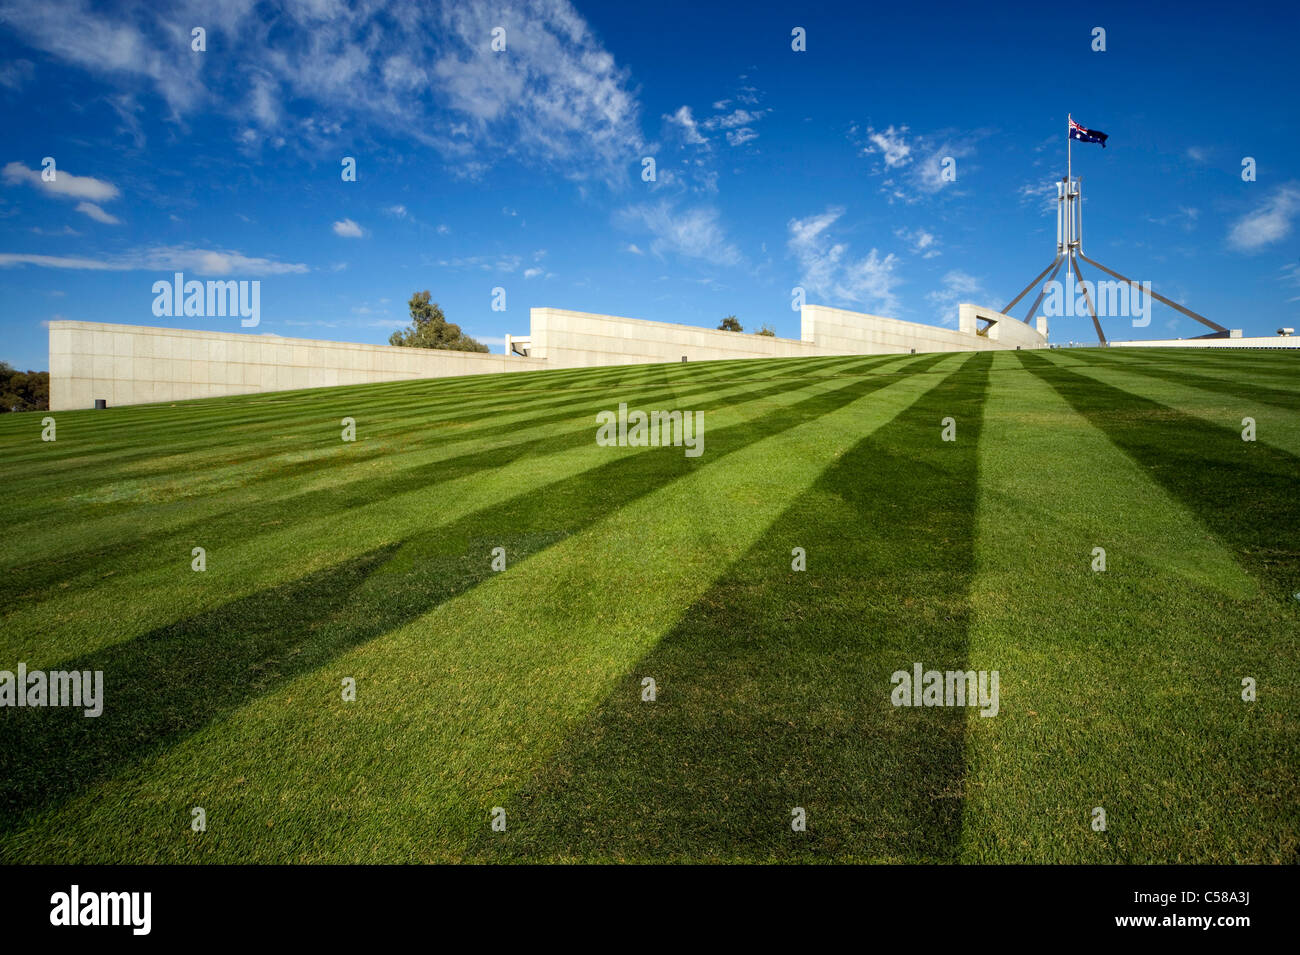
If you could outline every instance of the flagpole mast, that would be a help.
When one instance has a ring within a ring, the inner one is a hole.
[[[1048,275],[1047,284],[1054,283],[1062,267],[1066,270],[1065,284],[1076,283],[1081,290],[1101,346],[1109,345],[1101,327],[1094,297],[1083,277],[1078,260],[1085,261],[1123,283],[1136,292],[1172,308],[1212,329],[1212,333],[1201,338],[1225,338],[1241,332],[1230,330],[1153,291],[1148,283],[1139,283],[1095,261],[1082,252],[1081,225],[1081,191],[1074,188],[1072,166],[1072,144],[1074,125],[1071,113],[1067,113],[1067,174],[1064,190],[1058,191],[1057,221],[1058,231],[1057,254],[1053,261],[1002,310],[1006,315]],[[1107,134],[1079,126],[1081,142],[1101,144],[1105,148]],[[1027,325],[1033,322],[1035,314],[1047,291],[1045,284],[1023,320]]]
[[[1072,114],[1067,114],[1067,169],[1066,192],[1066,243],[1067,255],[1073,255],[1073,247],[1072,242],[1074,230],[1072,180],[1072,143],[1071,132]]]

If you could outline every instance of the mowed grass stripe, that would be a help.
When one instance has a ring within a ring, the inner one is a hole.
[[[259,523],[246,508],[277,509],[278,501],[327,482],[334,495],[340,491],[345,473],[360,481],[392,480],[397,472],[409,478],[417,466],[436,466],[454,456],[467,441],[476,453],[490,447],[480,439],[499,436],[496,447],[515,445],[528,449],[533,427],[586,417],[593,400],[586,393],[552,416],[540,416],[533,406],[521,414],[481,416],[472,408],[462,409],[454,432],[445,432],[416,414],[406,424],[406,439],[395,443],[377,440],[370,432],[372,422],[389,420],[402,414],[385,407],[372,415],[362,412],[360,437],[354,445],[341,443],[336,418],[315,411],[311,417],[310,452],[293,451],[255,467],[256,449],[277,441],[265,433],[242,436],[234,426],[221,445],[222,468],[158,447],[158,436],[145,432],[132,440],[140,445],[154,444],[157,453],[149,465],[123,482],[120,475],[102,474],[89,486],[82,477],[65,494],[56,480],[43,481],[57,468],[42,466],[24,482],[15,479],[16,489],[32,518],[24,525],[17,506],[11,504],[10,521],[23,546],[0,547],[12,563],[35,569],[39,559],[59,553],[62,529],[72,529],[74,539],[93,538],[97,546],[81,551],[80,562],[99,560],[125,538],[137,545],[140,505],[174,505],[153,507],[148,512],[154,536],[169,536],[169,530],[200,525],[225,512],[239,510],[246,523]],[[21,577],[4,581],[7,600],[29,586]],[[64,580],[75,570],[75,559],[59,570]],[[40,535],[23,533],[28,525],[40,528]],[[733,381],[728,384],[738,392],[747,386]],[[51,511],[60,519],[61,527],[51,520]]]
[[[560,409],[554,420],[614,382],[654,382],[664,378],[663,366],[635,366],[644,370],[635,375],[593,374],[588,385],[574,385],[557,397],[542,398],[535,387],[509,387],[512,376],[489,375],[501,385],[497,394],[466,395],[432,405],[422,393],[405,402],[394,399],[395,386],[379,385],[329,389],[297,399],[278,395],[225,398],[190,403],[182,417],[150,407],[56,413],[61,440],[48,443],[40,441],[40,416],[18,415],[26,425],[10,430],[0,471],[19,492],[7,504],[10,521],[43,521],[49,513],[43,502],[57,500],[61,512],[81,519],[127,509],[137,503],[171,501],[186,507],[194,495],[215,494],[250,485],[263,476],[275,481],[312,472],[322,466],[321,458],[343,458],[360,469],[380,466],[398,455],[422,448],[437,448],[493,428],[499,435],[551,405]],[[673,377],[738,386],[745,376],[723,369],[704,374],[699,366],[674,368]],[[344,416],[358,420],[361,440],[345,448],[338,438]],[[401,394],[437,386],[436,381],[401,383]],[[787,374],[801,374],[808,359],[786,362]],[[503,414],[508,407],[521,408],[524,413]],[[468,381],[480,392],[484,386],[475,378]],[[754,369],[754,376],[773,373]]]
[[[1122,349],[1092,350],[1083,363],[1098,370],[1121,370],[1231,396],[1236,399],[1256,403],[1264,403],[1294,411],[1300,409],[1300,359],[1296,363],[1291,387],[1266,385],[1258,374],[1240,367],[1217,370],[1211,369],[1196,361],[1196,356],[1183,356],[1182,361],[1136,360],[1131,356],[1115,357]]]
[[[970,714],[962,861],[979,863],[1112,862],[1294,862],[1300,825],[1297,775],[1300,687],[1295,614],[1270,597],[1202,523],[1195,502],[1161,484],[1149,459],[1123,451],[1095,420],[1120,421],[1149,434],[1154,449],[1169,412],[1103,388],[1085,416],[1051,387],[1049,369],[1039,376],[993,374],[981,444],[971,668],[1000,671],[1001,713],[991,720]],[[1253,705],[1241,701],[1241,677],[1252,674],[1265,689]],[[1094,546],[1106,549],[1106,572],[1091,570]],[[1106,830],[1092,830],[1094,807],[1106,812]],[[1164,435],[1166,444],[1183,439],[1178,429]]]
[[[114,711],[89,722],[72,713],[15,712],[0,750],[0,802],[14,823],[58,797],[73,793],[167,743],[345,650],[401,626],[489,577],[491,548],[502,545],[514,561],[534,554],[699,466],[679,449],[610,449],[597,446],[590,441],[572,454],[569,475],[560,480],[553,459],[527,471],[504,468],[466,478],[464,492],[429,515],[430,501],[387,498],[342,524],[337,518],[313,518],[277,536],[273,550],[263,541],[235,543],[224,557],[232,565],[223,573],[192,574],[186,569],[137,575],[89,593],[76,591],[50,608],[59,615],[46,630],[39,626],[42,607],[6,618],[4,636],[30,667],[99,671],[117,676]],[[840,378],[746,402],[717,414],[726,426],[704,432],[710,464],[763,438],[798,426],[889,384],[892,378],[877,374]],[[139,621],[147,615],[164,620],[139,636]],[[918,370],[939,360],[936,355],[907,362]],[[148,593],[149,600],[128,604],[129,594]],[[844,369],[876,364],[850,359]],[[274,579],[270,586],[255,587],[258,576]],[[46,753],[43,762],[31,763],[29,753]],[[334,625],[341,616],[353,621],[349,628]],[[58,657],[72,647],[78,648],[71,660]],[[116,611],[112,627],[102,623]],[[310,566],[304,575],[294,562]]]
[[[1204,376],[1188,375],[1185,381],[1176,374],[1153,374],[1147,365],[1135,366],[1098,359],[1072,363],[1062,362],[1054,352],[1049,360],[1074,372],[1114,388],[1152,400],[1202,420],[1212,427],[1236,429],[1240,439],[1244,418],[1252,418],[1256,425],[1256,441],[1265,443],[1300,459],[1300,417],[1291,409],[1278,402],[1266,402],[1257,397],[1248,396],[1235,385],[1207,388]]]
[[[250,483],[250,465],[260,465],[277,478],[317,466],[320,451],[337,452],[342,416],[357,419],[364,448],[351,447],[351,459],[435,446],[493,429],[498,433],[523,421],[540,418],[542,409],[558,409],[557,421],[572,407],[580,407],[612,385],[642,386],[664,381],[663,366],[651,366],[638,376],[592,376],[590,382],[538,395],[535,388],[511,385],[510,376],[491,376],[501,383],[497,392],[475,399],[468,395],[433,404],[419,393],[407,401],[397,400],[387,385],[336,388],[295,401],[279,396],[243,396],[210,400],[206,409],[186,408],[187,417],[177,418],[147,406],[100,412],[58,412],[61,441],[41,442],[40,416],[20,415],[25,427],[9,429],[0,474],[19,487],[29,484],[44,497],[61,493],[64,509],[100,513],[117,500],[129,507],[135,487],[105,494],[102,487],[135,479],[156,498],[160,493],[158,477],[173,476],[176,485],[165,489],[172,498],[186,497],[191,481],[200,492],[221,493],[229,484]],[[673,379],[738,386],[746,379],[731,368],[703,373],[698,365],[673,370]],[[798,359],[779,369],[753,370],[754,377],[798,375],[816,367],[807,359]],[[39,503],[23,498],[10,504],[15,522],[30,513],[39,520]],[[90,491],[85,501],[72,495]],[[274,410],[258,412],[264,402]]]
[[[440,568],[377,554],[383,566],[351,568],[366,579],[311,629],[312,644],[351,643],[355,648],[309,675],[296,678],[129,769],[118,753],[116,775],[63,806],[24,818],[23,830],[0,837],[0,858],[28,859],[39,831],[43,858],[252,861],[437,859],[457,857],[486,819],[494,800],[505,799],[621,676],[812,481],[863,434],[898,414],[935,382],[922,370],[951,356],[912,361],[913,375],[871,379],[805,400],[774,421],[721,433],[724,452],[690,461],[671,448],[635,460],[648,487],[599,515],[591,525],[453,597],[405,618],[392,612],[394,601],[419,607],[419,591]],[[485,539],[517,544],[564,521],[555,510],[515,515],[523,530],[504,519]],[[171,838],[178,816],[193,804],[208,808],[209,830],[203,839]],[[357,706],[338,702],[340,679],[355,676],[362,695]],[[586,486],[569,504],[599,498],[599,487]],[[416,541],[411,556],[434,541]],[[663,469],[671,458],[688,466]]]
[[[16,540],[0,565],[6,572],[0,580],[0,597],[9,605],[57,597],[56,587],[79,585],[78,574],[101,574],[104,563],[130,563],[136,570],[172,563],[191,549],[186,539],[245,540],[285,523],[287,510],[322,516],[352,510],[373,501],[491,467],[501,467],[521,457],[589,444],[594,413],[610,399],[604,391],[599,399],[587,396],[555,416],[523,416],[487,427],[468,417],[470,434],[442,440],[434,450],[388,447],[372,450],[373,440],[363,431],[354,445],[340,442],[332,419],[322,419],[330,428],[317,436],[318,444],[328,442],[327,460],[315,459],[297,476],[274,472],[236,479],[239,483],[208,495],[205,501],[158,499],[159,477],[136,482],[151,492],[146,500],[125,503],[100,522],[86,521],[82,509],[54,506],[58,491],[49,491],[33,509],[40,515],[37,543],[19,549]],[[656,406],[673,394],[704,411],[787,391],[801,378],[759,379],[727,387],[707,386],[699,390],[671,388],[623,393],[625,399]],[[229,436],[230,455],[257,443],[254,437]],[[842,372],[859,368],[838,358],[834,367]],[[142,516],[148,518],[149,534],[139,534]],[[879,367],[891,359],[877,359],[861,367]],[[473,432],[495,440],[474,439]],[[119,493],[110,483],[107,494]],[[62,520],[50,520],[51,510]],[[87,536],[96,543],[85,547]]]
[[[1300,527],[1300,500],[1295,491],[1300,482],[1300,459],[1261,441],[1243,442],[1239,422],[1234,426],[1216,425],[1178,409],[1102,382],[1098,376],[1081,374],[1038,355],[1021,351],[1018,356],[1027,369],[1054,388],[1067,402],[1145,469],[1150,477],[1180,499],[1209,528],[1264,585],[1268,597],[1293,609],[1300,621],[1300,604],[1291,596],[1300,590],[1300,543],[1295,530]]]
[[[596,447],[592,417],[586,439],[568,450],[505,462],[485,462],[481,470],[440,481],[435,474],[425,483],[337,514],[317,515],[316,506],[283,513],[273,531],[258,528],[223,539],[205,539],[210,555],[206,573],[191,573],[187,557],[195,538],[175,541],[182,560],[173,565],[138,571],[110,564],[94,586],[60,588],[57,594],[6,613],[0,628],[0,660],[8,656],[41,666],[119,643],[142,633],[165,633],[170,626],[348,562],[366,553],[403,540],[432,560],[478,562],[482,552],[469,553],[470,541],[488,532],[515,540],[526,516],[542,522],[542,530],[520,538],[528,552],[553,539],[558,528],[576,529],[593,514],[622,503],[654,486],[639,461],[650,461],[654,480],[663,483],[683,473],[688,461],[680,453],[643,458],[653,449]],[[840,359],[843,375],[784,385],[781,390],[726,402],[707,417],[706,438],[712,459],[893,380],[879,360]],[[476,562],[469,579],[452,567],[450,580],[474,579],[484,565]],[[923,367],[937,357],[903,361],[903,368]]]
[[[1272,351],[1228,348],[1118,348],[1106,348],[1103,353],[1107,359],[1175,368],[1182,367],[1195,374],[1220,376],[1228,380],[1257,382],[1285,390],[1296,390],[1300,385],[1300,349]],[[1085,353],[1099,351],[1095,349],[1080,350]]]
[[[895,708],[890,704],[891,674],[916,662],[942,669],[964,669],[974,540],[975,467],[990,356],[961,356],[959,367],[891,420],[872,429],[842,454],[693,605],[650,653],[625,672],[601,707],[578,725],[561,750],[507,802],[510,826],[504,835],[481,828],[475,854],[491,861],[568,859],[734,861],[951,861],[957,855],[962,791],[964,715],[954,710]],[[641,699],[642,678],[654,678],[658,696],[652,704]],[[941,441],[941,421],[956,418],[957,442]],[[807,811],[807,832],[790,829],[794,806]],[[793,546],[806,551],[807,571],[791,570]]]

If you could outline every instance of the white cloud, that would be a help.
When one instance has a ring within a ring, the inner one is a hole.
[[[957,305],[970,302],[987,296],[980,281],[968,273],[958,270],[952,270],[945,274],[940,288],[926,294],[926,299],[934,311],[941,324],[955,328],[958,322]]]
[[[1300,288],[1300,264],[1294,263],[1288,263],[1282,267],[1280,280],[1289,285]],[[1300,301],[1300,296],[1289,298],[1288,303]]]
[[[441,235],[445,235],[450,233],[450,227],[445,224],[439,224],[436,229],[437,233]]]
[[[192,109],[205,96],[201,78],[202,58],[191,54],[188,24],[202,20],[209,25],[209,33],[220,27],[220,15],[237,8],[218,4],[202,11],[208,15],[196,18],[197,10],[176,10],[171,24],[143,6],[136,13],[137,23],[130,23],[121,11],[96,10],[83,0],[50,0],[40,3],[6,0],[0,4],[0,21],[29,44],[57,59],[98,75],[131,84],[151,83],[175,114]]]
[[[801,285],[808,291],[826,299],[829,304],[850,303],[871,308],[882,314],[898,314],[901,304],[894,290],[902,281],[894,272],[899,260],[892,253],[883,256],[873,247],[865,257],[853,259],[846,244],[831,241],[829,231],[845,212],[842,208],[830,207],[824,213],[788,221],[788,248],[799,264]]]
[[[1200,213],[1196,207],[1179,206],[1178,211],[1161,217],[1148,216],[1147,221],[1163,226],[1171,224],[1180,224],[1185,230],[1190,231],[1194,228]]]
[[[18,59],[0,65],[0,85],[18,91],[34,78],[34,65],[30,60]]]
[[[1238,250],[1250,252],[1283,239],[1291,232],[1293,218],[1300,213],[1300,187],[1293,183],[1288,183],[1277,190],[1255,209],[1238,220],[1231,229],[1228,236],[1228,243]]]
[[[938,241],[934,235],[922,229],[912,230],[904,228],[895,229],[895,236],[909,243],[912,247],[912,251],[925,259],[935,258],[943,254],[937,249]]]
[[[1058,200],[1057,195],[1057,180],[1039,180],[1022,185],[1017,194],[1022,205],[1031,204],[1036,206],[1040,212],[1054,214]]]
[[[740,108],[699,121],[695,119],[689,106],[683,105],[673,114],[663,116],[664,120],[680,129],[683,140],[688,144],[707,145],[710,141],[700,130],[722,131],[729,145],[737,147],[758,138],[758,133],[751,127],[763,118],[770,110],[748,110]],[[713,103],[715,110],[722,110],[730,102],[724,100]]]
[[[11,185],[25,183],[33,186],[52,196],[71,200],[76,199],[100,202],[115,199],[121,194],[115,185],[92,177],[74,175],[56,167],[53,182],[42,179],[42,170],[27,168],[22,162],[9,162],[3,169],[4,180]]]
[[[114,216],[106,212],[96,204],[89,202],[81,202],[76,207],[76,211],[81,212],[96,221],[106,224],[120,224],[120,220]]]
[[[635,243],[629,243],[626,247],[625,251],[637,255],[644,255],[643,250],[638,247]]]
[[[571,177],[587,176],[592,166],[622,167],[641,147],[637,102],[626,70],[619,67],[568,0],[507,0],[494,4],[444,0],[436,5],[304,0],[269,5],[243,0],[179,0],[175,4],[119,3],[100,5],[84,0],[0,0],[0,21],[22,41],[60,63],[83,69],[131,94],[151,89],[165,101],[173,121],[210,107],[225,115],[247,151],[291,140],[310,152],[335,144],[342,131],[372,126],[402,133],[439,150],[457,173],[473,178],[502,156],[564,166]],[[190,51],[190,29],[197,23],[207,28],[208,54]],[[491,29],[505,26],[509,48],[500,54],[490,48]],[[290,100],[308,105],[306,110],[285,108]]]
[[[532,267],[525,270],[523,274],[525,279],[529,279],[540,276],[544,274],[544,270],[536,267]]]
[[[750,125],[759,121],[770,110],[761,110],[751,111],[739,108],[729,113],[719,116],[710,117],[703,124],[704,128],[711,130],[716,128],[729,129]]]
[[[396,218],[403,219],[408,216],[408,212],[405,206],[400,204],[396,204],[386,208],[386,212]]]
[[[954,141],[943,133],[926,135],[911,134],[908,126],[891,126],[882,132],[868,126],[864,134],[855,125],[849,129],[849,137],[860,146],[863,156],[879,155],[884,163],[873,172],[884,177],[881,190],[892,202],[896,200],[912,203],[947,189],[955,192],[955,180],[943,178],[947,167],[959,174],[955,161],[974,154],[970,140],[983,134],[979,131],[968,133]]]
[[[903,166],[910,162],[912,149],[906,141],[908,126],[895,127],[891,124],[885,131],[877,131],[869,126],[866,133],[866,143],[863,147],[864,154],[876,153],[882,156],[886,168],[891,169]]]
[[[476,269],[482,271],[497,271],[510,273],[518,270],[522,263],[522,258],[518,255],[504,255],[492,256],[480,255],[459,257],[438,260],[437,265],[441,267],[460,269]]]
[[[654,204],[640,204],[624,210],[619,215],[626,226],[648,230],[654,236],[649,249],[660,257],[668,253],[702,260],[717,265],[738,265],[744,260],[738,249],[727,240],[724,230],[720,224],[717,210],[709,207],[699,207],[679,211],[665,202]]]
[[[342,219],[344,220],[334,222],[332,228],[335,234],[341,237],[350,238],[361,238],[365,236],[365,230],[354,221],[349,218]]]
[[[699,127],[692,114],[690,107],[683,104],[676,112],[670,115],[664,115],[663,119],[668,122],[681,128],[684,141],[689,144],[706,144],[708,140],[699,132]]]
[[[582,17],[567,0],[547,0],[503,5],[470,4],[449,0],[443,6],[440,28],[446,45],[431,69],[440,98],[450,109],[463,115],[489,154],[502,150],[568,165],[572,176],[581,177],[589,163],[621,168],[642,149],[637,103],[628,88],[629,76],[597,40]],[[498,24],[506,27],[508,53],[493,52],[487,39]],[[419,36],[427,35],[421,18],[413,17]]]
[[[305,264],[288,263],[266,258],[245,256],[241,253],[224,250],[201,249],[179,246],[156,246],[118,255],[101,257],[69,257],[0,252],[0,268],[27,265],[50,268],[98,271],[187,271],[203,275],[263,275],[300,274],[310,271]]]

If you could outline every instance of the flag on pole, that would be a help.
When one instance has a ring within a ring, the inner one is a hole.
[[[1069,118],[1069,139],[1089,143],[1098,143],[1105,147],[1108,137],[1106,133],[1086,128]]]

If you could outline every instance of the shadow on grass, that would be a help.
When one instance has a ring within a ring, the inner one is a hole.
[[[105,671],[105,715],[88,720],[78,711],[52,709],[0,710],[0,832],[28,825],[31,815],[68,799],[115,772],[189,736],[210,721],[245,704],[296,675],[321,666],[340,653],[402,626],[489,577],[491,548],[505,546],[511,565],[581,530],[636,499],[657,490],[696,467],[712,465],[727,454],[831,412],[894,381],[890,376],[867,376],[767,413],[752,421],[706,433],[707,455],[689,460],[677,448],[617,456],[611,462],[318,573],[233,602],[84,657],[63,662],[55,669]],[[907,373],[921,373],[946,355],[917,359],[906,366]]]
[[[1108,367],[1218,393],[1246,401],[1256,401],[1292,410],[1300,409],[1300,391],[1291,391],[1244,381],[1231,381],[1216,377],[1192,373],[1173,363],[1165,364],[1158,360],[1139,361],[1127,355],[1120,359],[1114,359],[1107,353],[1104,357],[1090,356],[1089,366],[1100,369]]]
[[[964,669],[968,649],[969,589],[973,578],[977,455],[990,357],[975,355],[904,412],[855,446],[830,468],[697,603],[508,805],[509,831],[482,835],[473,854],[491,860],[554,858],[828,860],[869,857],[919,861],[954,861],[960,844],[966,710],[892,707],[890,675],[919,661],[928,669]],[[940,420],[949,414],[958,420],[958,442],[940,441]],[[792,808],[807,810],[807,832],[791,831]],[[807,571],[791,571],[791,550],[806,549]],[[642,702],[642,678],[656,680],[658,700]]]
[[[1191,510],[1216,535],[1227,544],[1239,560],[1266,584],[1267,590],[1284,603],[1300,588],[1300,496],[1300,459],[1261,442],[1244,442],[1239,430],[1217,426],[1176,409],[1076,373],[1040,356],[1021,351],[1017,354],[1024,367],[1057,391],[1075,410],[1106,435],[1112,443],[1142,467],[1146,474]]]
[[[557,437],[550,435],[446,458],[380,478],[360,476],[339,486],[257,501],[225,513],[210,515],[167,530],[138,535],[125,545],[119,542],[92,547],[11,569],[0,577],[0,602],[10,608],[60,597],[59,585],[87,572],[101,573],[106,562],[119,565],[129,559],[131,571],[136,573],[173,564],[195,544],[200,533],[204,540],[237,540],[243,543],[279,529],[290,510],[303,511],[315,518],[347,512],[382,499],[485,470],[503,467],[534,454],[554,454],[591,443],[594,426]],[[693,407],[704,411],[723,405],[766,398],[811,382],[780,379],[769,384],[758,378],[752,391],[714,399],[708,398],[708,382],[683,382],[685,395],[702,398]],[[603,402],[593,396],[578,401],[559,413],[476,431],[471,440],[505,437],[554,424],[569,424]],[[287,479],[328,466],[333,462],[314,460],[280,467],[250,483],[263,483]],[[367,450],[363,444],[354,455],[349,451],[349,467],[385,455]],[[892,356],[855,370],[871,370],[907,356]],[[646,401],[676,390],[655,386]],[[818,359],[821,364],[845,359]]]
[[[80,708],[25,708],[0,710],[0,832],[22,827],[24,814],[70,797],[112,774],[118,767],[144,758],[164,743],[192,733],[222,713],[232,711],[289,678],[318,666],[374,633],[332,628],[328,624],[349,604],[362,582],[396,550],[394,546],[377,550],[319,572],[152,631],[130,641],[58,665],[57,670],[103,671],[103,715],[87,718]]]

